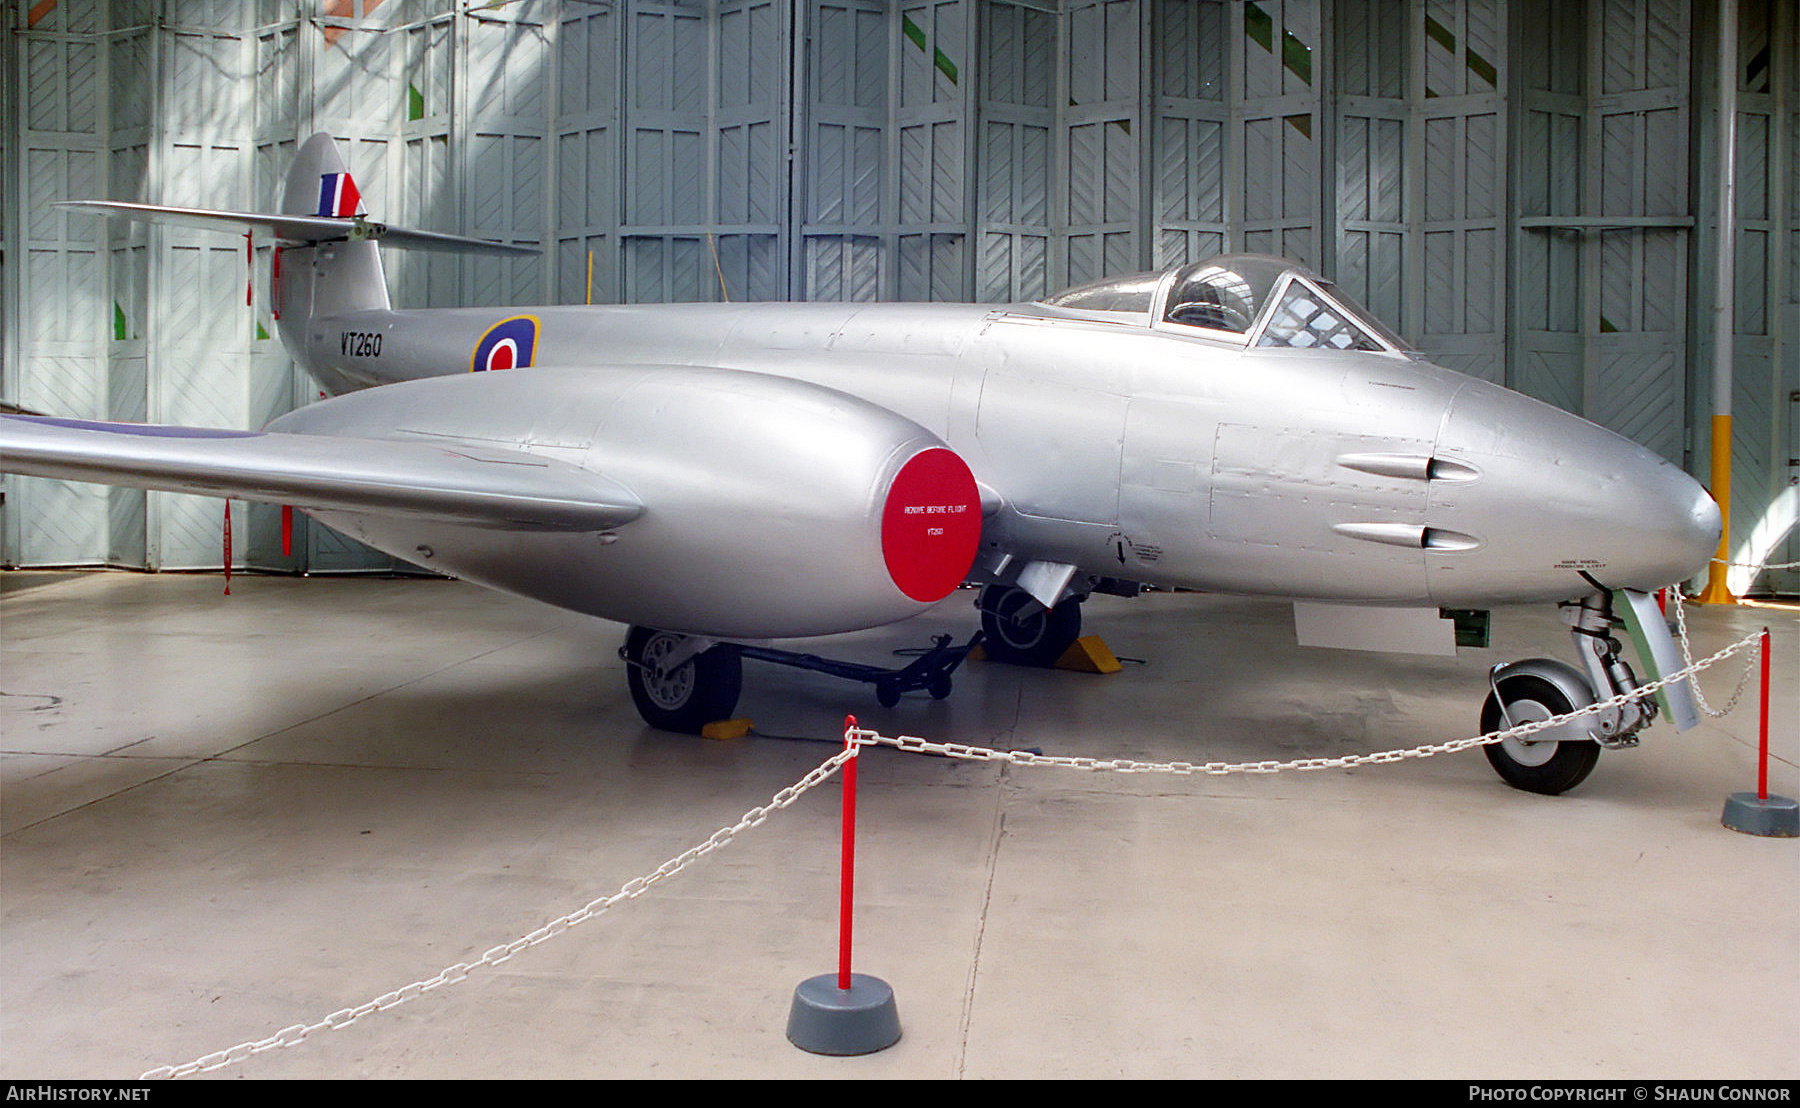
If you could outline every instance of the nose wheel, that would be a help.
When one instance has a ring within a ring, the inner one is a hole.
[[[1549,795],[1561,794],[1581,783],[1594,768],[1600,753],[1600,745],[1592,740],[1546,739],[1537,741],[1509,738],[1482,747],[1491,765],[1508,784],[1521,790]],[[1497,678],[1481,712],[1482,734],[1494,734],[1526,722],[1539,722],[1573,711],[1576,707],[1561,689],[1540,677],[1525,674]]]

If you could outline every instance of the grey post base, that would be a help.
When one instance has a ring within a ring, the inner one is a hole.
[[[886,982],[872,976],[851,973],[849,990],[838,989],[836,972],[806,979],[795,990],[786,1035],[795,1046],[812,1053],[841,1056],[868,1054],[885,1049],[899,1040],[901,1032],[893,990]]]
[[[1726,802],[1722,816],[1724,826],[1743,833],[1775,837],[1800,837],[1800,806],[1794,799],[1773,795],[1763,799],[1751,792],[1731,793]]]

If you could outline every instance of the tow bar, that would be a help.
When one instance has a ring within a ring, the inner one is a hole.
[[[874,684],[877,701],[884,707],[894,707],[905,692],[925,689],[933,699],[945,699],[952,690],[952,675],[983,637],[979,630],[962,646],[952,646],[953,636],[946,634],[934,638],[934,645],[908,665],[898,670],[819,657],[820,656],[751,645],[738,646],[742,657],[818,672],[847,679]]]

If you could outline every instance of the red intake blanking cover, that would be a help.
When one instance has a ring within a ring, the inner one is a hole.
[[[981,527],[979,494],[971,471],[959,456],[945,448],[930,448],[907,460],[890,486],[883,513],[882,546],[887,568],[894,583],[911,599],[929,603],[943,599],[965,579],[977,551]]]

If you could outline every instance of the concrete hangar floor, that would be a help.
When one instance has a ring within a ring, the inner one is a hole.
[[[835,778],[643,895],[457,983],[213,1072],[212,1077],[1055,1077],[1796,1078],[1800,1059],[1800,841],[1742,836],[1719,825],[1726,795],[1755,787],[1755,687],[1733,714],[1681,736],[1659,726],[1638,750],[1607,753],[1585,784],[1558,799],[1508,789],[1476,751],[1349,770],[1224,777],[1103,774],[957,761],[874,748],[861,758],[855,967],[893,985],[905,1033],[892,1049],[855,1059],[810,1055],[785,1041],[786,1014],[796,984],[836,968],[838,789]],[[1136,663],[1109,677],[969,663],[944,702],[915,693],[883,711],[868,686],[748,661],[742,713],[759,734],[718,742],[646,730],[630,705],[616,653],[623,630],[442,580],[237,577],[227,598],[216,576],[89,573],[53,578],[11,573],[1,608],[0,1067],[7,1078],[132,1078],[352,1008],[527,934],[697,845],[831,756],[846,711],[892,735],[1144,761],[1257,761],[1403,748],[1471,735],[1488,663],[1568,652],[1567,635],[1548,607],[1496,612],[1493,649],[1429,660],[1296,648],[1286,605],[1198,594],[1092,599],[1084,628]],[[1774,792],[1800,791],[1800,610],[1695,609],[1696,648],[1709,652],[1766,623],[1775,634]],[[804,646],[885,665],[894,650],[974,628],[967,592],[908,624]],[[1709,672],[1705,687],[1720,702],[1742,672],[1734,659]]]

